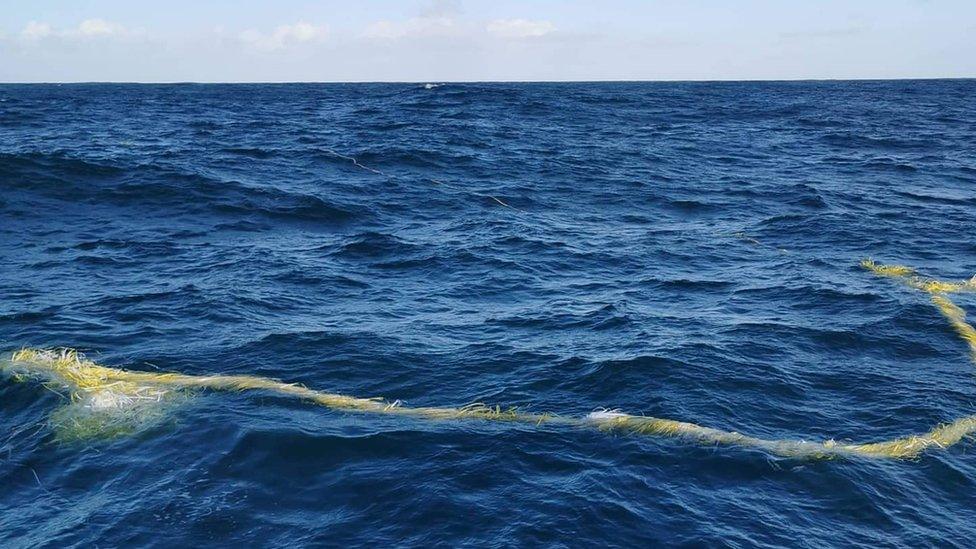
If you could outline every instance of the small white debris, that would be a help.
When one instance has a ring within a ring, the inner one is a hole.
[[[99,391],[90,395],[87,407],[94,410],[102,410],[121,409],[129,406],[133,403],[133,399],[126,395],[117,393],[110,391]]]
[[[629,414],[624,413],[617,409],[601,409],[590,413],[586,417],[587,420],[598,421],[606,420],[625,417],[629,417]]]

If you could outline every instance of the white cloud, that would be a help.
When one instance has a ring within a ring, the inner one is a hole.
[[[317,26],[304,22],[299,22],[292,25],[281,25],[277,27],[270,33],[263,33],[253,29],[242,32],[239,37],[243,41],[260,50],[267,51],[273,51],[283,49],[292,44],[313,42],[323,40],[328,34],[327,28],[323,26]]]
[[[450,35],[456,31],[457,27],[454,18],[447,16],[434,16],[430,17],[416,17],[401,21],[378,21],[368,25],[363,34],[366,38],[383,39],[393,39],[409,37],[426,37]]]
[[[25,39],[34,40],[44,38],[52,34],[52,29],[49,24],[30,21],[21,31],[20,36]]]
[[[99,18],[91,18],[82,21],[77,27],[70,29],[55,29],[46,23],[31,21],[20,31],[20,38],[30,41],[35,41],[48,38],[59,38],[63,39],[120,36],[127,36],[135,34],[121,25]]]
[[[454,16],[461,13],[461,7],[458,0],[432,0],[425,8],[421,10],[420,15],[425,18],[448,17]]]
[[[82,20],[77,29],[77,33],[83,36],[105,36],[121,34],[126,30],[120,25],[98,18]]]
[[[521,38],[540,37],[551,33],[556,30],[554,25],[548,21],[537,21],[522,19],[498,19],[489,22],[485,28],[488,32],[497,36],[507,38]]]

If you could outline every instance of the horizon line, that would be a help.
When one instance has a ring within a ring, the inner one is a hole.
[[[185,80],[76,80],[0,81],[0,85],[67,85],[90,84],[161,85],[274,85],[297,84],[487,84],[509,83],[514,84],[605,83],[752,83],[801,82],[874,82],[907,81],[976,80],[976,76],[940,76],[936,77],[897,77],[885,78],[863,77],[844,78],[838,77],[759,78],[675,79],[634,79],[534,80],[512,79],[488,80],[438,80],[434,79],[420,80],[253,80],[227,81]]]

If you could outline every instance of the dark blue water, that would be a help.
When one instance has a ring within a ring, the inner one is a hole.
[[[107,366],[192,373],[253,373],[355,396],[383,396],[417,406],[453,406],[477,401],[577,416],[606,407],[775,438],[877,440],[918,432],[974,411],[976,384],[966,348],[924,295],[858,269],[861,258],[908,264],[938,278],[967,279],[976,269],[976,80],[879,82],[362,85],[4,85],[0,91],[0,348],[74,346]],[[906,462],[857,458],[825,462],[777,458],[754,449],[706,446],[679,439],[614,435],[574,428],[356,415],[263,394],[206,394],[179,408],[165,424],[131,438],[70,444],[56,443],[45,421],[63,400],[42,386],[2,380],[0,395],[0,539],[5,546],[255,545],[631,546],[652,543],[725,546],[969,545],[976,532],[976,446],[968,442]],[[976,296],[958,295],[959,306],[976,311]]]

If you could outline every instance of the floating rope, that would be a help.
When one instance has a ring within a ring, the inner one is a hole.
[[[72,349],[24,349],[13,353],[0,367],[19,380],[33,379],[58,392],[67,391],[72,402],[56,415],[54,425],[65,439],[129,434],[158,419],[160,406],[199,390],[228,391],[262,391],[299,399],[340,411],[405,416],[429,420],[482,420],[538,425],[545,424],[597,429],[601,431],[684,438],[704,444],[732,445],[759,449],[778,456],[813,459],[859,456],[878,458],[914,459],[931,448],[946,449],[976,432],[976,414],[934,428],[926,433],[866,444],[843,443],[834,440],[818,441],[765,439],[670,419],[631,415],[615,410],[601,410],[582,417],[570,417],[476,404],[459,407],[408,407],[397,401],[389,402],[380,398],[360,398],[312,389],[304,386],[252,375],[192,375],[133,371],[100,366]],[[909,286],[929,293],[933,302],[967,344],[976,361],[976,329],[966,321],[965,312],[948,298],[946,294],[976,290],[976,278],[966,282],[944,282],[919,276],[914,270],[903,266],[881,265],[867,259],[862,266],[878,275],[897,279]]]
[[[328,148],[320,148],[321,151],[352,163],[356,167],[374,174],[383,176],[389,179],[395,180],[402,179],[398,176],[383,171],[363,164],[357,158],[343,154]],[[458,187],[437,179],[429,178],[425,180],[437,185],[449,188],[458,192],[468,193],[476,196],[490,199],[502,206],[521,212],[523,211],[511,205],[493,195],[485,194],[465,188]]]

